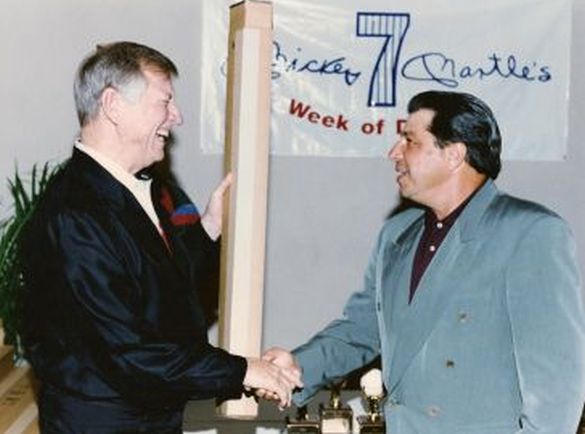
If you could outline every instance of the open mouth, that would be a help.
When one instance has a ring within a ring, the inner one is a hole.
[[[396,166],[395,169],[395,173],[396,171],[397,178],[400,178],[406,175],[407,175],[408,171],[405,167],[400,166]]]
[[[170,136],[170,132],[167,130],[158,130],[156,133],[156,137],[163,141],[164,142],[168,141],[168,140]]]

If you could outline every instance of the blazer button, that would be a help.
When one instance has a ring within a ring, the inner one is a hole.
[[[440,407],[436,406],[437,405],[432,405],[427,408],[427,412],[428,416],[433,417],[437,417],[439,416],[441,411]]]
[[[455,366],[455,362],[452,360],[447,360],[445,364],[447,368],[454,368]]]
[[[469,317],[468,313],[463,311],[461,311],[460,313],[459,311],[458,318],[459,322],[464,323],[468,321]]]

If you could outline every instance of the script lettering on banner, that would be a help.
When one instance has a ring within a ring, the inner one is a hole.
[[[271,153],[278,155],[300,155],[346,157],[383,157],[395,140],[397,129],[406,116],[406,103],[415,94],[428,89],[468,92],[479,96],[493,108],[504,136],[503,157],[509,160],[561,160],[565,158],[567,145],[571,23],[571,1],[493,0],[489,5],[465,0],[439,0],[430,4],[425,0],[365,0],[358,2],[347,0],[274,0],[274,39],[272,47],[272,86]],[[221,153],[223,149],[223,111],[226,69],[226,52],[221,35],[228,28],[224,0],[204,0],[203,7],[202,54],[201,145],[205,153]]]

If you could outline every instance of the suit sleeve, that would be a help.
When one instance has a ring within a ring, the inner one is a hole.
[[[507,300],[522,402],[522,409],[519,434],[537,433],[542,434],[574,434],[581,414],[585,392],[585,321],[583,296],[578,269],[574,242],[567,226],[560,218],[548,216],[537,221],[528,228],[516,247],[512,262],[507,271],[506,282]]]
[[[129,275],[127,266],[119,254],[119,249],[101,223],[87,215],[70,214],[60,217],[51,227],[51,237],[63,259],[64,281],[71,313],[86,339],[80,351],[89,351],[99,368],[123,394],[138,401],[148,399],[148,391],[153,391],[159,400],[170,399],[175,400],[179,397],[199,399],[203,398],[240,396],[242,389],[242,384],[247,365],[245,359],[209,345],[206,339],[170,340],[157,338],[155,334],[145,333],[142,319],[136,306],[139,301],[140,287]]]
[[[293,399],[296,405],[303,405],[308,401],[324,386],[373,360],[380,353],[380,340],[376,312],[376,297],[375,284],[378,253],[377,246],[371,256],[365,273],[363,290],[352,295],[344,307],[343,317],[332,322],[324,329],[313,337],[307,343],[292,351],[301,367],[304,387],[301,391],[294,394]]]

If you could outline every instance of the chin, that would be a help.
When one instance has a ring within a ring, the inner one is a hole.
[[[151,156],[150,160],[150,164],[153,164],[161,161],[164,160],[165,156],[164,150],[163,152],[162,150]]]
[[[407,191],[401,190],[400,192],[400,196],[404,199],[420,204],[424,204],[420,201],[420,198],[416,191]]]
[[[411,194],[412,196],[412,191],[410,191],[406,188],[400,185],[399,186],[399,193],[402,197],[406,198],[410,198]]]

